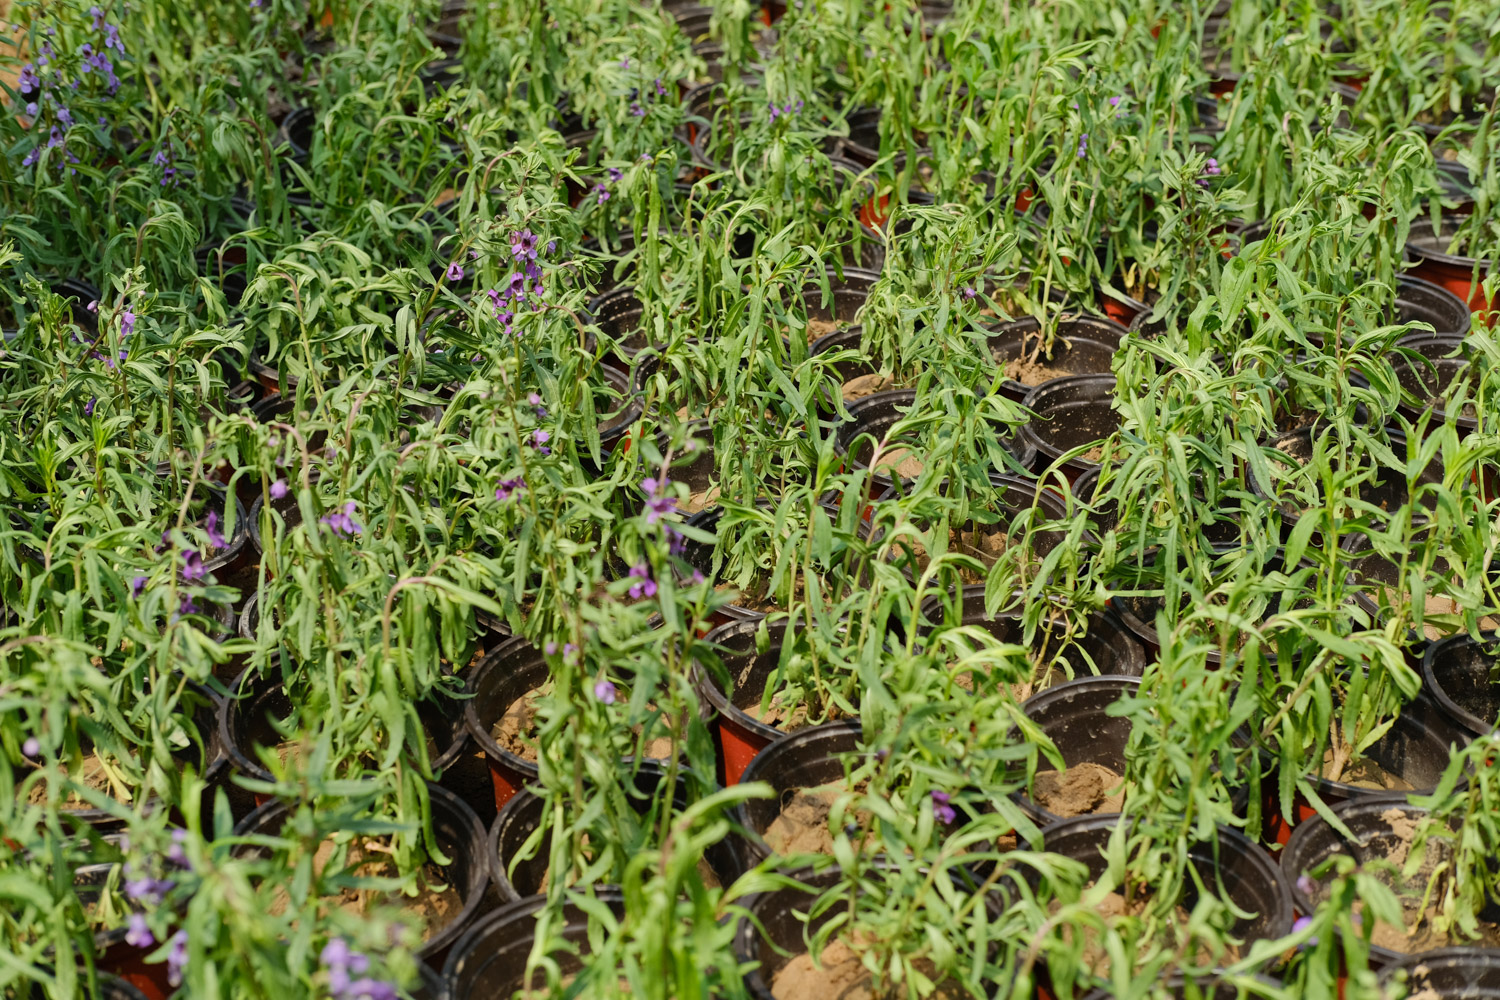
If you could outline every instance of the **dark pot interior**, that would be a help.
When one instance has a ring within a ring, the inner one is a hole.
[[[1446,715],[1474,737],[1489,734],[1500,719],[1500,663],[1500,638],[1494,633],[1485,633],[1479,641],[1465,634],[1455,635],[1431,644],[1422,660],[1425,685]]]
[[[749,868],[768,857],[771,851],[761,838],[774,822],[797,791],[827,785],[844,779],[846,775],[845,757],[858,752],[863,736],[859,720],[842,720],[819,725],[778,739],[759,753],[742,775],[742,782],[766,781],[776,793],[774,798],[748,800],[736,809],[746,833],[744,867]]]
[[[1247,915],[1234,920],[1229,934],[1242,941],[1241,950],[1246,953],[1256,940],[1278,938],[1290,932],[1294,917],[1292,893],[1285,878],[1266,852],[1238,832],[1220,825],[1217,846],[1204,842],[1192,846],[1190,860],[1206,885],[1215,887]],[[1061,821],[1043,830],[1044,849],[1080,861],[1087,867],[1091,881],[1104,877],[1108,864],[1103,852],[1119,816],[1083,816]],[[1180,904],[1191,911],[1199,893],[1193,880],[1186,879]]]
[[[545,906],[546,898],[533,896],[504,906],[487,914],[473,925],[451,950],[444,968],[443,978],[448,987],[447,1000],[489,1000],[500,997],[510,997],[527,986],[526,965],[534,943],[538,914]],[[551,955],[564,979],[579,972],[583,965],[582,957],[589,952],[589,920],[581,910],[570,904],[564,906],[560,923],[553,926],[552,931],[579,951],[579,955],[560,950]],[[606,889],[596,891],[596,897],[618,914],[624,909],[620,890]],[[538,996],[546,992],[546,977],[539,970],[529,984]]]
[[[1407,275],[1397,276],[1396,297],[1394,307],[1396,323],[1420,322],[1430,324],[1437,335],[1463,336],[1469,332],[1472,322],[1472,315],[1466,304],[1450,291],[1436,284]]]
[[[1403,338],[1397,342],[1397,347],[1417,353],[1423,360],[1416,360],[1393,354],[1391,358],[1401,388],[1424,405],[1416,406],[1403,402],[1399,409],[1411,419],[1416,420],[1425,409],[1432,409],[1434,422],[1441,422],[1445,416],[1445,397],[1455,383],[1472,382],[1474,375],[1469,359],[1464,356],[1460,337],[1417,335]],[[1470,401],[1456,417],[1457,427],[1470,432],[1478,427],[1474,404]]]
[[[1055,325],[1054,340],[1049,354],[1043,354],[1013,375],[1008,374],[1001,391],[1016,401],[1022,401],[1031,389],[1053,379],[1067,376],[1110,372],[1114,356],[1119,348],[1120,338],[1128,331],[1110,319],[1080,314],[1060,317]],[[1043,329],[1037,318],[1029,316],[998,325],[987,339],[987,345],[997,364],[1004,370],[1036,351]]]
[[[1025,405],[1037,415],[1024,426],[1022,433],[1036,448],[1039,460],[1049,464],[1068,451],[1102,441],[1118,430],[1123,418],[1113,407],[1116,378],[1112,375],[1083,375],[1056,379],[1036,387],[1026,396]],[[1098,464],[1094,459],[1076,458],[1074,464],[1083,467]]]

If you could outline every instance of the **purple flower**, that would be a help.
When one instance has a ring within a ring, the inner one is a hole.
[[[630,106],[630,115],[637,117],[645,117],[646,113],[645,109],[637,102],[632,102]]]
[[[952,824],[956,818],[956,813],[950,802],[950,795],[942,791],[932,791],[931,796],[934,818],[945,825]]]
[[[547,245],[546,253],[550,255],[556,252],[557,243],[556,240],[551,240]]]
[[[85,404],[84,410],[85,416],[92,416],[94,412],[97,402],[97,397],[91,397],[89,401]]]
[[[512,257],[518,262],[530,259],[535,259],[538,239],[528,228],[514,233],[510,237]]]
[[[99,309],[99,305],[97,300],[90,300],[86,307],[87,311],[97,314]]]
[[[99,6],[95,5],[90,8],[88,13],[93,19],[93,30],[98,31],[103,30],[105,22],[105,18],[103,10]]]
[[[193,600],[190,594],[184,593],[181,597],[177,614],[179,617],[198,613],[199,609]]]
[[[1297,919],[1294,923],[1292,930],[1293,934],[1304,933],[1313,923],[1312,918],[1308,916],[1304,916]],[[1299,947],[1303,950],[1314,948],[1318,943],[1318,938],[1314,935],[1303,945]]]
[[[659,77],[654,79],[654,87],[657,96],[662,97],[666,96],[667,92],[660,78]]]
[[[531,444],[543,455],[550,455],[551,449],[545,445],[550,439],[551,436],[549,432],[543,429],[536,429],[531,436]]]
[[[23,755],[32,758],[38,757],[41,751],[39,740],[34,737],[29,737],[22,744],[22,751]]]
[[[205,581],[207,577],[207,572],[202,560],[201,554],[195,549],[185,548],[182,553],[183,565],[181,572],[181,577],[184,582],[191,583],[200,583]]]
[[[1123,96],[1113,96],[1109,98],[1109,104],[1113,107],[1117,107],[1123,102]]]
[[[353,519],[356,508],[356,502],[351,500],[346,503],[342,510],[326,515],[320,519],[320,523],[331,528],[336,536],[350,538],[362,533],[362,526]]]
[[[599,181],[592,190],[596,197],[596,203],[602,205],[610,199],[611,195],[603,183]]]
[[[169,983],[174,987],[180,986],[182,981],[182,974],[187,963],[187,956],[188,935],[186,930],[179,930],[171,939],[171,948],[167,956],[168,974]]]
[[[464,277],[465,273],[461,265],[455,261],[448,268],[446,272],[446,279],[451,282],[461,281]]]
[[[133,578],[131,584],[131,596],[138,598],[142,594],[148,581],[147,577],[143,575],[138,575]]]
[[[18,88],[23,93],[30,93],[40,88],[41,82],[32,63],[25,63],[18,77]]]
[[[269,493],[272,499],[283,499],[288,493],[288,485],[284,479],[277,479],[271,485],[269,489]]]
[[[1309,898],[1315,893],[1316,887],[1314,881],[1308,876],[1304,874],[1296,880],[1296,886],[1299,891]]]
[[[496,501],[507,501],[515,492],[525,487],[524,478],[518,477],[517,478],[504,480],[500,481],[496,489]]]
[[[172,843],[166,854],[168,860],[173,863],[185,868],[190,867],[190,862],[184,848],[186,842],[188,838],[188,831],[179,828],[172,831]]]
[[[960,292],[961,297],[966,301],[971,301],[977,297],[977,290],[972,286],[964,286]]]
[[[606,172],[611,182],[619,182],[623,177],[623,171],[619,168],[609,167]]]
[[[544,652],[546,656],[553,656],[557,654],[558,648],[556,641],[548,641],[544,647]]]
[[[128,337],[133,333],[137,317],[127,306],[123,312],[121,320],[121,335]]]
[[[138,949],[148,948],[155,943],[155,939],[150,929],[144,914],[139,912],[135,912],[130,915],[128,922],[128,930],[124,941],[129,945]]]
[[[149,878],[127,880],[124,889],[126,896],[132,900],[144,902],[153,905],[159,904],[163,896],[173,888],[176,883],[170,880],[160,880]]]
[[[205,522],[205,531],[210,544],[217,548],[224,548],[227,543],[222,533],[219,529],[219,516],[217,511],[210,511]]]
[[[636,581],[629,589],[629,597],[637,600],[652,597],[657,593],[657,585],[650,575],[650,566],[646,563],[631,566],[628,577]]]
[[[365,978],[350,983],[343,992],[339,994],[340,1000],[398,1000],[399,994],[395,986],[386,982]]]
[[[537,393],[533,392],[528,395],[528,403],[533,406],[539,406],[542,402],[542,397]]]
[[[1088,135],[1087,133],[1083,133],[1080,139],[1077,156],[1080,159],[1085,158],[1087,154]]]
[[[562,655],[565,660],[571,661],[579,649],[574,643],[565,643],[562,651]]]
[[[615,704],[617,697],[617,689],[615,685],[609,681],[601,679],[594,686],[594,695],[601,702],[606,705],[611,705]]]

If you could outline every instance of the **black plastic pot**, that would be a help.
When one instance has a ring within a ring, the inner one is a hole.
[[[449,951],[443,974],[446,1000],[490,1000],[509,997],[528,987],[538,996],[546,992],[546,978],[539,970],[528,985],[526,977],[527,962],[534,944],[538,915],[546,906],[546,897],[532,896],[507,904],[479,918]],[[570,903],[562,908],[562,919],[550,929],[578,951],[557,951],[550,956],[564,978],[579,972],[588,953],[590,920],[586,913]],[[616,888],[595,889],[595,898],[618,914],[624,913],[623,894]]]
[[[1398,404],[1398,411],[1414,422],[1427,412],[1431,412],[1430,430],[1441,426],[1447,417],[1444,397],[1454,383],[1473,378],[1471,361],[1465,354],[1463,339],[1459,336],[1412,334],[1399,339],[1395,346],[1422,356],[1420,361],[1393,354],[1390,359],[1402,390],[1415,398],[1415,404],[1404,399]],[[1473,432],[1479,427],[1473,401],[1453,418],[1460,432]]]
[[[488,833],[487,850],[494,885],[502,901],[509,902],[539,894],[550,866],[550,837],[544,837],[530,857],[515,862],[527,840],[536,832],[543,820],[544,797],[527,787],[513,796],[499,812]],[[739,874],[738,860],[731,839],[725,838],[708,849],[703,857],[722,886],[728,886]],[[636,774],[635,784],[640,796],[634,800],[642,812],[649,803],[652,795],[665,779],[663,772],[655,766],[643,766]],[[677,809],[685,809],[694,799],[689,778],[680,774],[674,804]]]
[[[414,954],[421,961],[439,961],[473,922],[484,902],[491,876],[484,827],[471,809],[450,791],[429,783],[428,790],[433,837],[438,850],[452,862],[441,867],[441,879],[460,893],[464,905],[458,915],[432,932]],[[234,829],[234,836],[277,836],[292,817],[291,807],[279,800],[273,800],[258,808]],[[266,854],[267,848],[241,844],[232,850],[236,857],[253,857]],[[392,901],[399,905],[399,896]]]
[[[798,295],[807,319],[812,322],[844,324],[851,329],[858,329],[856,324],[859,312],[868,298],[869,292],[880,276],[875,272],[853,267],[843,269],[842,275],[833,268],[827,269],[826,276],[832,301],[825,303],[821,286],[815,282],[809,282],[802,287]],[[848,329],[830,331],[815,335],[809,326],[807,333],[810,346],[839,333],[847,333]]]
[[[1225,976],[1221,978],[1213,976],[1191,977],[1181,973],[1174,973],[1166,977],[1161,987],[1165,995],[1177,1000],[1251,1000],[1255,997],[1276,995],[1284,987],[1281,982],[1266,976]],[[1083,1000],[1116,1000],[1118,994],[1111,988],[1099,988],[1083,996]],[[1247,992],[1244,984],[1254,981],[1253,992]],[[1151,997],[1156,998],[1158,993],[1151,993]]]
[[[1225,826],[1217,826],[1217,845],[1201,841],[1190,849],[1190,861],[1206,886],[1221,887],[1228,899],[1246,916],[1237,918],[1229,930],[1230,935],[1240,941],[1242,953],[1248,953],[1256,941],[1276,939],[1290,933],[1295,918],[1291,885],[1266,851],[1239,832]],[[1113,830],[1120,820],[1118,815],[1081,816],[1053,824],[1041,831],[1045,850],[1082,862],[1087,867],[1090,880],[1098,880],[1106,874],[1108,863],[1104,852]],[[1192,910],[1198,894],[1193,878],[1185,879],[1181,905]],[[1035,884],[1042,876],[1030,871],[1026,876]]]
[[[747,710],[759,706],[767,686],[773,679],[779,667],[782,645],[786,638],[787,626],[785,622],[766,623],[769,642],[765,652],[755,652],[756,631],[764,625],[760,620],[730,623],[715,629],[704,638],[706,642],[719,646],[723,651],[720,655],[732,683],[727,694],[711,670],[700,665],[695,668],[695,681],[700,697],[718,713],[720,759],[724,766],[723,784],[730,785],[746,780],[742,776],[759,753],[775,741],[787,735],[786,731],[752,716]]]
[[[543,654],[520,637],[502,641],[470,670],[466,691],[471,697],[464,702],[464,720],[470,737],[485,754],[491,771],[496,807],[501,808],[521,789],[539,779],[538,765],[500,746],[492,733],[493,727],[516,701],[545,683],[550,676],[550,668]]]
[[[1404,471],[1380,466],[1357,487],[1360,501],[1392,513],[1408,501],[1410,496]],[[1268,443],[1268,447],[1287,456],[1300,465],[1308,464],[1315,454],[1315,436],[1322,437],[1332,433],[1326,425],[1311,425],[1279,435]],[[1303,513],[1288,502],[1280,502],[1282,537],[1288,538]],[[1443,474],[1442,461],[1438,457],[1419,477],[1419,483],[1441,483]],[[1391,447],[1398,457],[1403,456],[1407,448],[1405,434],[1388,428],[1386,432]],[[1248,485],[1257,496],[1276,502],[1277,498],[1265,493],[1253,475]],[[1429,497],[1422,501],[1425,507],[1436,502]]]
[[[1060,315],[1053,326],[1054,340],[1051,355],[1038,363],[1047,370],[1019,379],[1007,377],[1000,387],[1002,395],[1021,403],[1032,389],[1046,381],[1063,376],[1111,372],[1113,359],[1127,330],[1113,320],[1084,313]],[[1042,324],[1034,317],[1028,316],[997,325],[985,341],[997,364],[1003,369],[1034,351],[1043,331]]]
[[[1389,607],[1397,594],[1406,594],[1406,587],[1398,562],[1370,550],[1370,539],[1361,535],[1351,540],[1346,547],[1349,554],[1349,584],[1360,589],[1353,599],[1373,624],[1383,625],[1389,618],[1381,612],[1382,602]],[[1451,634],[1450,629],[1427,621],[1424,614],[1423,630],[1420,634],[1414,629],[1407,630],[1407,642],[1422,655],[1427,643],[1437,641]],[[1435,557],[1426,578],[1429,596],[1434,589],[1431,584],[1448,579],[1453,572],[1444,558]],[[1379,594],[1382,589],[1387,590],[1385,595]]]
[[[243,245],[225,241],[222,245],[200,247],[194,254],[199,274],[214,281],[222,292],[228,305],[232,308],[238,308],[242,302],[251,277],[248,267],[248,253]]]
[[[775,798],[747,800],[735,807],[736,822],[744,830],[742,866],[747,870],[771,856],[771,850],[762,837],[780,815],[785,804],[796,791],[830,784],[846,778],[845,757],[859,752],[863,738],[860,720],[854,719],[829,722],[780,737],[759,752],[742,774],[741,782],[766,781],[775,793]]]
[[[1391,818],[1419,822],[1427,816],[1428,811],[1410,804],[1407,793],[1365,795],[1359,800],[1333,804],[1333,813],[1355,837],[1352,841],[1341,834],[1320,815],[1299,825],[1288,841],[1280,859],[1285,878],[1291,886],[1297,908],[1302,913],[1312,913],[1316,905],[1316,894],[1305,893],[1297,883],[1324,862],[1338,855],[1346,855],[1361,863],[1387,858],[1394,846],[1410,844],[1409,838],[1392,827]],[[1371,944],[1370,965],[1377,968],[1406,959],[1406,953]],[[1434,840],[1428,842],[1428,851],[1441,851],[1440,841]]]
[[[1432,950],[1415,955],[1403,956],[1387,965],[1380,971],[1379,984],[1388,991],[1386,995],[1395,995],[1394,990],[1404,987],[1404,997],[1425,1000],[1500,1000],[1500,951],[1479,947],[1451,947]]]
[[[631,389],[630,376],[617,368],[601,364],[598,369],[603,384],[595,387],[594,402],[595,410],[598,417],[598,429],[601,451],[608,454],[624,439],[644,409],[640,399]]]
[[[309,161],[311,149],[314,142],[314,130],[317,123],[317,113],[310,107],[301,107],[290,112],[281,124],[279,140],[289,146],[293,160],[304,165]]]
[[[627,365],[642,351],[661,346],[651,342],[647,333],[640,327],[645,308],[632,285],[620,285],[592,299],[588,305],[588,312],[603,335],[615,344],[612,354]]]
[[[1482,633],[1478,640],[1466,634],[1459,634],[1431,643],[1423,656],[1422,667],[1425,689],[1446,716],[1473,738],[1489,734],[1500,719],[1500,641],[1500,633]]]
[[[1472,325],[1472,316],[1467,305],[1449,290],[1437,284],[1409,275],[1399,275],[1396,280],[1395,316],[1398,323],[1420,322],[1429,324],[1437,335],[1466,336]]]
[[[1021,430],[1020,439],[1034,451],[1037,472],[1052,465],[1066,452],[1104,440],[1117,431],[1122,423],[1121,415],[1112,407],[1117,381],[1114,375],[1073,375],[1052,380],[1034,388],[1027,394],[1023,404],[1036,415]],[[1075,457],[1062,464],[1061,468],[1070,481],[1100,463],[1081,457]]]
[[[293,715],[293,704],[279,680],[260,675],[252,668],[246,668],[229,687],[230,695],[219,706],[217,733],[229,762],[238,772],[256,780],[270,782],[275,777],[261,765],[256,747],[275,747],[281,740],[273,724]],[[430,765],[436,774],[448,766],[467,748],[463,716],[464,702],[437,694],[431,700],[417,704],[417,711],[427,736]]]
[[[1097,674],[1136,677],[1142,676],[1146,663],[1143,647],[1112,612],[1106,611],[1090,614],[1086,633],[1076,637],[1065,647],[1057,649],[1057,639],[1040,628],[1034,640],[1034,646],[1053,649],[1054,662],[1063,663],[1075,679]],[[958,625],[980,627],[1003,643],[1021,644],[1024,633],[1023,617],[1019,612],[1000,612],[991,617],[986,616],[984,606],[985,584],[965,586],[957,595]],[[923,602],[921,613],[926,622],[939,623],[944,613],[945,598],[934,594]],[[945,626],[934,624],[921,627],[921,634],[929,637]]]
[[[1458,214],[1444,211],[1441,215],[1440,229],[1435,229],[1430,216],[1424,214],[1412,221],[1405,248],[1407,260],[1412,263],[1415,276],[1444,288],[1466,303],[1472,312],[1490,308],[1480,284],[1488,277],[1488,265],[1471,256],[1447,252],[1454,234],[1464,221]],[[1474,280],[1476,269],[1479,281]]]
[[[808,943],[829,920],[847,913],[847,907],[833,906],[816,915],[808,913],[821,893],[836,884],[841,875],[837,870],[815,873],[811,869],[786,873],[807,889],[789,887],[755,894],[742,900],[746,913],[739,918],[734,937],[734,952],[739,964],[745,969],[744,984],[749,995],[756,1000],[777,1000],[771,987],[777,976],[795,957],[808,954]],[[856,986],[830,1000],[846,997],[869,996],[868,992]],[[940,986],[938,995],[947,995]],[[998,990],[996,996],[1009,994]]]
[[[1225,551],[1242,547],[1244,540],[1244,525],[1247,513],[1244,509],[1235,507],[1236,501],[1224,494],[1240,487],[1237,483],[1226,481],[1219,484],[1219,505],[1213,511],[1214,520],[1199,522],[1200,535],[1210,549]],[[1112,499],[1101,498],[1097,504],[1093,501],[1103,469],[1101,464],[1082,473],[1071,484],[1073,496],[1080,504],[1084,505],[1095,535],[1103,536],[1119,528],[1118,503]],[[1207,485],[1201,477],[1196,477],[1194,495],[1197,500],[1207,505]]]
[[[1404,706],[1385,735],[1364,751],[1363,757],[1412,787],[1399,795],[1422,796],[1433,794],[1449,763],[1453,747],[1463,748],[1470,741],[1468,734],[1444,714],[1433,701],[1423,694]],[[1324,803],[1334,807],[1347,802],[1360,802],[1390,794],[1312,775],[1309,780]],[[1298,828],[1318,818],[1316,810],[1299,796],[1294,803],[1294,824],[1278,814],[1269,817],[1270,837],[1280,843],[1287,844]]]
[[[995,499],[987,503],[975,500],[969,508],[974,514],[981,511],[998,516],[990,525],[996,527],[1017,543],[1021,540],[1021,528],[1013,537],[1009,527],[1028,515],[1038,522],[1057,522],[1067,519],[1067,507],[1054,491],[1043,488],[1034,480],[992,472],[987,476],[996,493]],[[898,538],[887,558],[899,566],[909,579],[915,580],[926,570],[928,563],[926,556],[913,550],[908,540]],[[1063,531],[1037,531],[1031,538],[1031,557],[1041,559],[1067,537]],[[950,532],[973,532],[976,523],[972,520],[951,526]],[[877,499],[884,502],[901,496],[900,487],[894,487]],[[931,531],[932,525],[919,520],[914,523],[924,531]],[[873,546],[881,544],[883,533],[870,538]],[[939,492],[946,493],[948,482],[939,483]]]
[[[878,107],[859,108],[844,117],[849,129],[847,136],[839,138],[836,150],[837,154],[867,168],[875,165],[879,158],[880,141],[879,126],[882,114]]]
[[[672,461],[668,476],[670,482],[684,484],[689,492],[689,501],[694,496],[704,496],[704,505],[695,510],[683,507],[679,501],[677,509],[689,516],[715,504],[717,499],[706,495],[717,487],[717,460],[714,445],[714,423],[706,418],[687,422],[678,436],[678,447],[671,451]],[[666,458],[673,443],[667,430],[656,434],[655,443],[659,452]],[[644,505],[646,495],[637,486],[632,488],[634,504],[638,510]]]
[[[827,421],[833,420],[837,413],[837,404],[834,397],[843,385],[859,377],[877,374],[877,366],[866,357],[836,362],[830,366],[839,384],[831,389],[826,387],[819,395],[817,405],[819,416]],[[827,353],[844,350],[861,351],[864,331],[861,325],[826,335],[812,342],[809,347],[809,356],[814,357]]]
[[[908,452],[919,463],[927,448],[918,435],[921,431],[907,432],[913,436],[894,439],[889,437],[890,430],[917,405],[916,390],[894,390],[872,394],[847,405],[851,420],[841,425],[835,433],[834,448],[855,469],[869,469],[878,442],[884,455],[898,448]],[[914,479],[920,472],[908,474],[883,463],[876,467],[889,472],[873,471],[869,478],[869,496],[877,497],[891,490],[896,479]],[[1031,468],[1035,461],[1034,452],[1025,439],[1023,430],[1022,439],[1007,437],[1001,439],[1003,445],[1022,468]]]
[[[1021,709],[1055,744],[1067,769],[1083,763],[1097,764],[1123,776],[1125,769],[1125,751],[1133,726],[1128,718],[1108,715],[1107,709],[1123,698],[1135,696],[1141,683],[1138,677],[1087,677],[1053,686],[1027,699]],[[1046,809],[1028,795],[1022,794],[1017,797],[1040,824],[1049,825],[1065,818]],[[1038,767],[1051,766],[1046,761]]]

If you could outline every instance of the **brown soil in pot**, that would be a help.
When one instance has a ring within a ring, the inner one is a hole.
[[[1436,641],[1462,629],[1462,625],[1433,622],[1431,618],[1461,618],[1464,612],[1455,599],[1445,595],[1428,594],[1424,600],[1424,611],[1423,632],[1426,639]],[[1410,595],[1391,587],[1382,587],[1381,591],[1385,602],[1393,608],[1408,607],[1412,602]],[[1493,631],[1500,628],[1500,621],[1492,616],[1485,616],[1479,619],[1479,631]]]
[[[112,780],[104,762],[96,753],[84,753],[79,769],[69,774],[74,782],[94,791],[98,791],[123,804],[130,804],[133,798],[131,789]],[[91,810],[97,808],[93,803],[77,795],[69,794],[60,802],[60,808],[65,811]],[[41,805],[47,801],[47,783],[41,780],[30,788],[27,799],[29,805]]]
[[[842,940],[835,939],[824,948],[816,964],[809,952],[796,955],[772,978],[771,991],[776,1000],[880,1000],[884,997],[904,994],[904,988],[889,983],[886,990],[876,993],[872,974],[865,968],[859,953]],[[930,1000],[962,1000],[970,995],[960,984],[944,981],[937,984]],[[925,958],[914,963],[929,979],[935,975],[935,970]]]
[[[809,318],[807,322],[807,331],[810,340],[815,340],[833,333],[848,329],[850,325],[844,321]]]
[[[530,762],[538,761],[538,748],[535,736],[537,705],[539,699],[551,693],[552,685],[550,681],[530,691],[510,705],[502,716],[492,725],[491,734],[502,748]]]
[[[1050,812],[1065,818],[1088,814],[1120,812],[1123,808],[1125,796],[1122,776],[1107,767],[1086,761],[1077,763],[1063,771],[1050,770],[1038,771],[1035,777],[1032,796],[1037,803]]]
[[[1110,892],[1096,905],[1095,912],[1107,922],[1112,923],[1123,918],[1139,918],[1146,910],[1151,900],[1150,894],[1139,894],[1129,901],[1119,892]],[[1099,940],[1097,931],[1092,927],[1083,927],[1081,931],[1085,940],[1081,958],[1081,965],[1100,978],[1109,978],[1111,965],[1107,950]],[[1229,965],[1239,960],[1241,950],[1233,944],[1227,944],[1223,954],[1216,960],[1206,942],[1198,945],[1195,964],[1204,968],[1212,964]],[[1191,918],[1191,910],[1179,904],[1175,909],[1171,923],[1175,928],[1186,928]],[[1072,925],[1063,925],[1063,935],[1068,938],[1080,930]],[[1054,900],[1049,907],[1049,912],[1054,915],[1063,905]]]
[[[765,841],[774,853],[783,856],[800,853],[832,854],[834,837],[829,828],[829,817],[834,805],[848,790],[843,781],[813,788],[792,790],[783,794],[783,806],[781,812],[768,828],[764,836]],[[857,811],[848,819],[862,827],[870,817],[867,812]]]
[[[895,379],[877,374],[867,374],[846,381],[842,387],[842,398],[847,403],[896,387]]]
[[[464,902],[459,891],[445,882],[443,868],[428,863],[417,877],[418,892],[414,897],[398,891],[345,888],[320,900],[320,912],[327,913],[336,908],[360,917],[380,905],[393,906],[417,917],[422,929],[422,941],[430,940],[462,912]],[[362,840],[348,845],[343,874],[356,878],[399,878],[399,870],[391,858],[391,848],[377,840]],[[320,844],[313,858],[314,875],[321,875],[332,861],[336,850],[335,842],[330,839]],[[283,913],[290,901],[285,889],[276,888],[268,911],[274,916]]]
[[[873,465],[875,470],[904,479],[910,479],[919,476],[925,468],[924,462],[908,449],[900,446],[882,450]]]
[[[1036,386],[1053,379],[1073,375],[1078,373],[1058,362],[1050,362],[1022,357],[1011,360],[1004,365],[1004,376],[1028,386]],[[1000,359],[997,353],[997,361]]]
[[[1414,791],[1413,785],[1398,776],[1391,773],[1372,760],[1364,758],[1349,761],[1334,775],[1335,752],[1331,747],[1324,755],[1320,776],[1326,779],[1340,782],[1360,789],[1376,791]]]

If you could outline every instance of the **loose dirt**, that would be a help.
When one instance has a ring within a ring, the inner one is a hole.
[[[897,447],[881,451],[874,464],[875,469],[903,479],[915,478],[920,475],[925,467],[924,462],[908,449],[901,447]]]
[[[841,395],[846,403],[861,399],[882,391],[894,388],[896,384],[894,379],[876,374],[869,374],[856,377],[843,383]]]
[[[1057,362],[1046,362],[1023,357],[1010,360],[1004,367],[1004,373],[1006,377],[1028,386],[1035,386],[1053,379],[1076,374],[1073,370]]]
[[[810,341],[848,328],[848,324],[837,320],[827,320],[808,318],[807,329]]]
[[[1434,617],[1459,619],[1465,610],[1450,596],[1428,594],[1424,600],[1423,634],[1429,641],[1437,641],[1463,628],[1458,622],[1435,622],[1429,619]],[[1383,600],[1393,608],[1401,608],[1411,605],[1412,600],[1409,594],[1395,588],[1385,587],[1381,589]],[[1479,630],[1484,631],[1500,630],[1500,620],[1492,616],[1485,616],[1479,619]]]
[[[715,486],[701,492],[692,493],[684,504],[678,506],[687,514],[695,514],[717,503],[720,496],[720,488]]]
[[[799,704],[789,710],[782,704],[781,694],[773,695],[769,706],[763,710],[759,702],[745,709],[746,714],[767,725],[773,726],[789,733],[805,728],[807,724],[807,709],[805,705]]]
[[[445,883],[443,868],[430,863],[417,875],[418,891],[414,897],[398,891],[391,892],[346,887],[320,900],[320,912],[327,914],[336,908],[355,915],[363,915],[378,905],[394,906],[417,917],[422,928],[422,940],[428,940],[444,929],[462,911],[463,901],[457,889]],[[390,855],[391,849],[385,844],[372,839],[349,844],[342,874],[355,878],[398,878],[399,872]],[[332,862],[337,848],[331,838],[320,845],[313,858],[314,874],[321,877]],[[284,913],[290,899],[285,890],[277,887],[268,911],[273,915]]]
[[[798,954],[772,978],[771,991],[776,1000],[877,1000],[894,995],[904,995],[905,989],[889,983],[887,988],[877,994],[872,974],[865,968],[858,953],[842,940],[833,940],[825,947],[816,963],[809,953]],[[939,983],[930,1000],[960,1000],[969,994],[956,983],[944,981]],[[925,959],[915,963],[924,974],[933,979],[935,969]]]
[[[1033,789],[1033,799],[1048,811],[1065,818],[1088,814],[1121,812],[1125,796],[1122,776],[1110,769],[1092,762],[1080,762],[1060,772],[1055,770],[1040,771],[1036,774]]]
[[[1347,762],[1336,777],[1333,773],[1335,754],[1331,748],[1325,752],[1320,775],[1326,779],[1338,781],[1361,789],[1383,791],[1410,791],[1415,789],[1410,783],[1386,770],[1372,760],[1363,758]]]
[[[550,681],[513,702],[497,722],[492,726],[491,733],[502,748],[530,762],[538,761],[538,749],[535,732],[535,724],[538,700],[551,692]]]
[[[814,788],[794,790],[785,802],[781,812],[768,828],[764,837],[767,844],[776,854],[783,856],[800,853],[832,854],[834,837],[829,828],[829,817],[834,804],[848,790],[841,780],[836,783]],[[868,813],[858,810],[848,821],[862,826],[868,818]]]
[[[97,755],[91,752],[84,755],[79,770],[71,776],[74,781],[93,791],[103,792],[117,802],[128,804],[132,801],[131,789],[113,780],[103,760]],[[70,794],[61,801],[60,808],[66,811],[82,811],[96,808],[92,803],[79,796]],[[47,801],[47,786],[45,781],[39,781],[29,789],[27,798],[30,805],[41,805]]]

